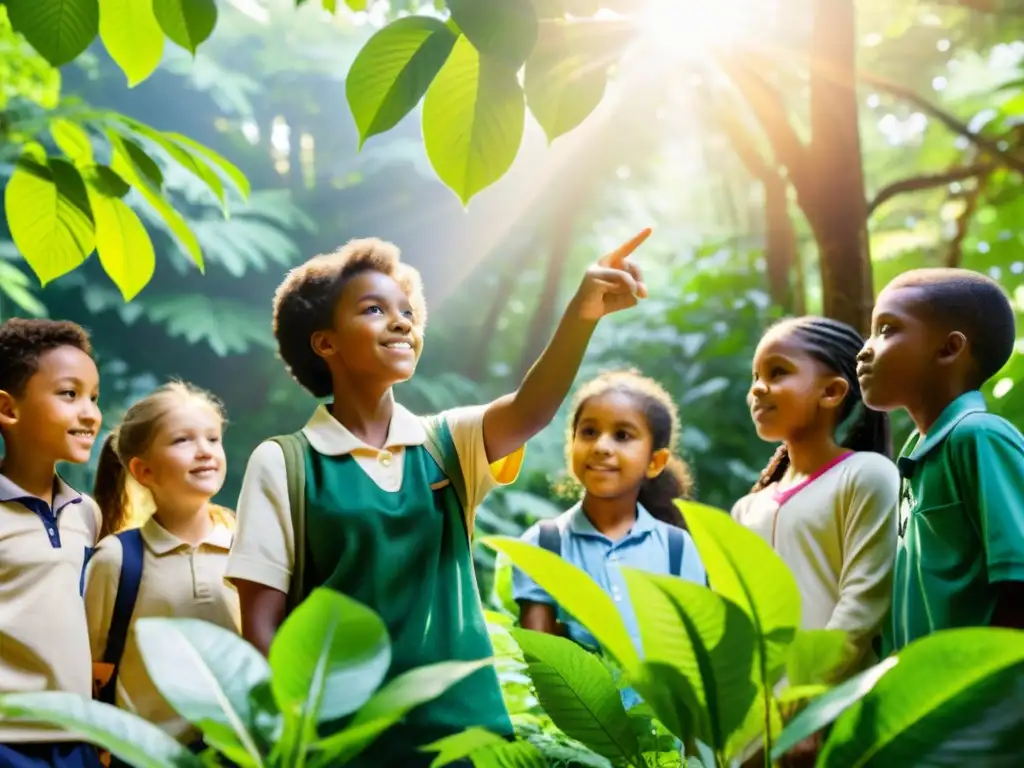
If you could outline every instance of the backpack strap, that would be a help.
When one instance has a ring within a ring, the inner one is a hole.
[[[555,520],[549,519],[539,521],[539,532],[538,543],[539,547],[556,555],[561,556],[561,532]]]
[[[450,428],[443,416],[437,415],[422,419],[426,431],[427,439],[424,446],[450,483],[462,507],[469,537],[473,536],[473,523],[468,505],[468,496],[462,467]]]
[[[299,432],[270,439],[281,447],[285,462],[289,502],[293,532],[294,560],[289,590],[286,603],[288,613],[295,609],[305,598],[306,546],[306,468],[305,455],[308,441],[303,433]]]
[[[144,544],[140,528],[134,528],[115,534],[121,544],[123,553],[121,568],[106,648],[103,656],[104,674],[96,678],[99,684],[96,697],[99,701],[113,705],[115,700],[118,670],[123,654],[142,578],[144,553]]]
[[[676,576],[680,576],[685,543],[685,538],[681,529],[674,527],[669,527],[667,531],[668,539],[669,574]]]

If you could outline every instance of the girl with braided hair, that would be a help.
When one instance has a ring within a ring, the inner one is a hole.
[[[892,571],[895,558],[899,474],[889,455],[888,421],[884,414],[864,407],[856,371],[856,359],[864,340],[853,327],[824,317],[804,317],[782,321],[768,330],[755,351],[748,403],[759,438],[781,444],[749,494],[734,504],[732,517],[767,540],[793,573],[801,594],[803,629],[840,629],[849,633],[852,655],[837,675],[848,675],[876,660],[872,647],[891,604]]]

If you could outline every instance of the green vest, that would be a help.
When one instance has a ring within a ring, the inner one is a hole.
[[[387,680],[416,667],[448,660],[475,660],[494,656],[480,602],[464,513],[451,482],[437,491],[430,488],[446,477],[425,446],[406,447],[401,490],[393,493],[382,490],[359,466],[351,455],[325,456],[306,446],[306,540],[305,581],[308,589],[323,584],[364,603],[380,614],[388,629],[392,645],[392,663]],[[513,732],[494,666],[487,666],[457,684],[440,697],[413,710],[402,724],[389,730],[351,765],[368,766],[400,765],[401,756],[436,740],[476,725],[506,736]],[[442,446],[454,456],[454,445],[445,423],[442,429]],[[344,720],[326,732],[340,730]]]

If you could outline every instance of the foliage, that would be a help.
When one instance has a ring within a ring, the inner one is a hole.
[[[144,618],[136,624],[140,650],[147,670],[161,694],[180,715],[200,729],[212,755],[218,754],[240,766],[322,766],[348,764],[407,713],[487,664],[490,660],[445,662],[410,670],[381,685],[391,663],[391,646],[382,620],[368,608],[332,590],[318,589],[289,616],[276,635],[267,660],[233,632],[193,619]],[[205,764],[157,727],[125,711],[71,694],[51,692],[0,695],[0,711],[5,717],[59,725],[79,732],[117,757],[140,768],[195,767]],[[317,725],[354,713],[345,728],[321,737]],[[489,741],[486,756],[502,765],[513,745],[497,749]],[[444,761],[476,753],[476,747],[459,751],[438,744]]]
[[[716,766],[744,754],[751,742],[766,736],[774,760],[804,738],[832,723],[821,754],[821,765],[947,764],[965,761],[997,765],[1017,758],[1012,734],[1019,733],[1021,714],[1015,703],[1024,687],[1024,645],[1019,631],[993,629],[953,630],[934,634],[834,688],[824,683],[845,660],[846,647],[833,632],[798,632],[799,596],[794,589],[773,587],[792,583],[781,560],[755,535],[713,508],[680,503],[708,572],[712,588],[634,570],[627,571],[627,582],[641,632],[642,658],[619,642],[625,631],[617,612],[594,608],[600,589],[586,574],[544,550],[516,541],[494,537],[486,543],[502,551],[597,637],[605,653],[615,658],[659,721],[681,741],[688,756],[710,748]],[[607,677],[596,670],[584,651],[567,641],[516,631],[541,701],[556,725],[619,765],[653,766],[652,756],[636,751]],[[803,699],[811,702],[778,737],[780,705]],[[780,694],[775,687],[787,668],[794,674]]]

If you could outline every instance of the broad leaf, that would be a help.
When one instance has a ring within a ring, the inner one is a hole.
[[[798,630],[789,648],[786,666],[787,683],[791,686],[804,686],[835,682],[836,672],[850,662],[855,652],[854,646],[850,643],[847,633],[837,630]]]
[[[334,590],[320,588],[313,591],[285,621],[276,634],[269,653],[274,697],[283,713],[305,711],[319,721],[336,719],[352,713],[364,705],[383,680],[391,662],[390,644],[386,628],[380,617],[368,607]]]
[[[411,670],[391,680],[371,697],[345,729],[314,744],[315,755],[310,762],[311,768],[340,764],[353,758],[365,749],[382,733],[396,723],[417,706],[435,699],[451,687],[478,670],[491,664],[490,658],[473,662],[450,661],[429,665]]]
[[[87,166],[94,163],[94,157],[92,144],[88,134],[80,125],[63,118],[56,118],[50,122],[49,127],[52,138],[63,153],[77,166]]]
[[[152,0],[154,15],[161,28],[170,39],[193,54],[195,54],[197,47],[209,37],[215,27],[218,13],[215,0]]]
[[[695,735],[718,750],[724,749],[730,736],[743,724],[757,694],[753,676],[756,645],[751,621],[739,607],[702,586],[669,576],[657,575],[631,569],[623,569],[633,606],[643,606],[637,612],[646,663],[674,667],[685,679],[697,697],[698,729]],[[659,680],[647,677],[644,689],[659,685]]]
[[[270,677],[269,665],[256,649],[233,632],[209,623],[193,619],[144,618],[136,623],[135,630],[140,652],[150,677],[162,695],[181,716],[201,727],[207,720],[226,726],[251,757],[258,760],[259,749],[246,728],[253,716],[249,691]],[[116,200],[111,202],[128,207]]]
[[[614,602],[584,571],[568,563],[557,555],[513,538],[501,537],[489,537],[482,540],[485,544],[507,555],[513,563],[532,579],[592,634],[606,651],[626,670],[635,668],[640,659]]]
[[[476,50],[501,62],[507,67],[517,69],[524,63],[536,44],[538,35],[538,24],[536,12],[530,0],[445,0],[453,20]]]
[[[870,692],[880,679],[896,666],[899,658],[892,656],[846,681],[818,697],[788,723],[773,745],[772,756],[773,760],[777,760],[790,749],[836,720],[845,711]]]
[[[166,225],[169,231],[202,271],[204,267],[203,257],[197,238],[183,218],[168,202],[164,197],[161,189],[162,177],[158,167],[135,142],[123,138],[115,132],[107,132],[113,148],[113,157],[112,166],[114,171],[138,190]]]
[[[76,170],[68,163],[51,159],[46,167],[24,157],[17,165],[5,191],[5,212],[13,241],[29,265],[44,285],[80,266],[91,253],[95,245],[93,224],[89,217],[84,183]]]
[[[1006,697],[1024,681],[1024,632],[990,628],[970,628],[940,632],[913,643],[898,654],[899,663],[875,685],[873,689],[836,721],[820,757],[822,766],[857,768],[866,766],[915,765],[924,744],[936,755],[948,747],[955,759],[950,764],[1006,765],[1020,756],[1021,703],[1019,697]],[[987,730],[984,718],[1000,708],[1015,711],[1017,715],[998,719],[998,728]],[[962,740],[976,738],[968,747]],[[971,726],[980,726],[973,736]]]
[[[594,111],[604,97],[609,63],[604,51],[591,52],[580,32],[582,25],[552,25],[543,35],[526,64],[524,71],[524,88],[529,109],[544,130],[549,142],[577,127]]]
[[[152,0],[99,0],[99,34],[110,56],[126,75],[129,87],[133,87],[148,78],[158,66],[162,58],[164,47],[164,33],[156,18]]]
[[[525,118],[524,99],[515,72],[491,59],[481,56],[465,37],[460,37],[445,64],[427,91],[423,109],[423,137],[428,158],[441,180],[457,193],[464,205],[477,193],[495,182],[511,167],[521,144]]]
[[[413,109],[423,96],[451,53],[457,37],[442,21],[422,16],[409,16],[392,22],[374,34],[362,47],[352,65],[346,79],[346,96],[358,130],[360,149],[368,137],[385,132],[393,127]]]
[[[59,692],[0,695],[0,714],[3,718],[53,724],[78,733],[90,742],[110,751],[113,755],[136,768],[202,768],[201,761],[160,728],[132,714],[113,706],[89,700],[74,694]]]
[[[155,270],[156,257],[152,242],[143,224],[136,213],[119,198],[106,196],[98,192],[90,192],[90,200],[95,226],[96,249],[103,269],[119,289],[126,302],[130,302],[148,284]]]
[[[475,768],[550,768],[550,763],[546,757],[538,748],[528,741],[522,740],[513,741],[484,747],[471,753],[469,758]],[[448,764],[435,761],[433,765],[443,765]]]
[[[5,0],[9,20],[13,28],[24,36],[37,52],[41,54],[52,66],[59,67],[70,62],[86,50],[98,33],[99,15],[97,0]]]
[[[86,183],[87,187],[108,197],[123,198],[131,188],[129,184],[109,167],[104,165],[97,165],[83,169],[83,177]]]
[[[434,752],[438,755],[431,764],[432,768],[467,758],[472,753],[488,747],[494,747],[505,743],[504,738],[482,728],[474,727],[424,746],[420,748],[422,752]]]
[[[519,629],[511,631],[523,653],[542,708],[562,731],[618,765],[643,764],[639,744],[623,705],[620,694],[611,675],[598,658],[571,641],[550,635]]]
[[[173,132],[163,132],[163,136],[189,152],[198,160],[204,160],[225,174],[233,183],[244,200],[249,200],[251,193],[250,184],[246,176],[238,167],[210,148],[183,135]]]
[[[676,502],[687,522],[714,591],[736,604],[751,617],[759,644],[763,683],[767,687],[775,686],[783,673],[787,647],[793,638],[801,617],[800,596],[794,577],[783,561],[761,537],[733,520],[723,511],[693,502]]]

